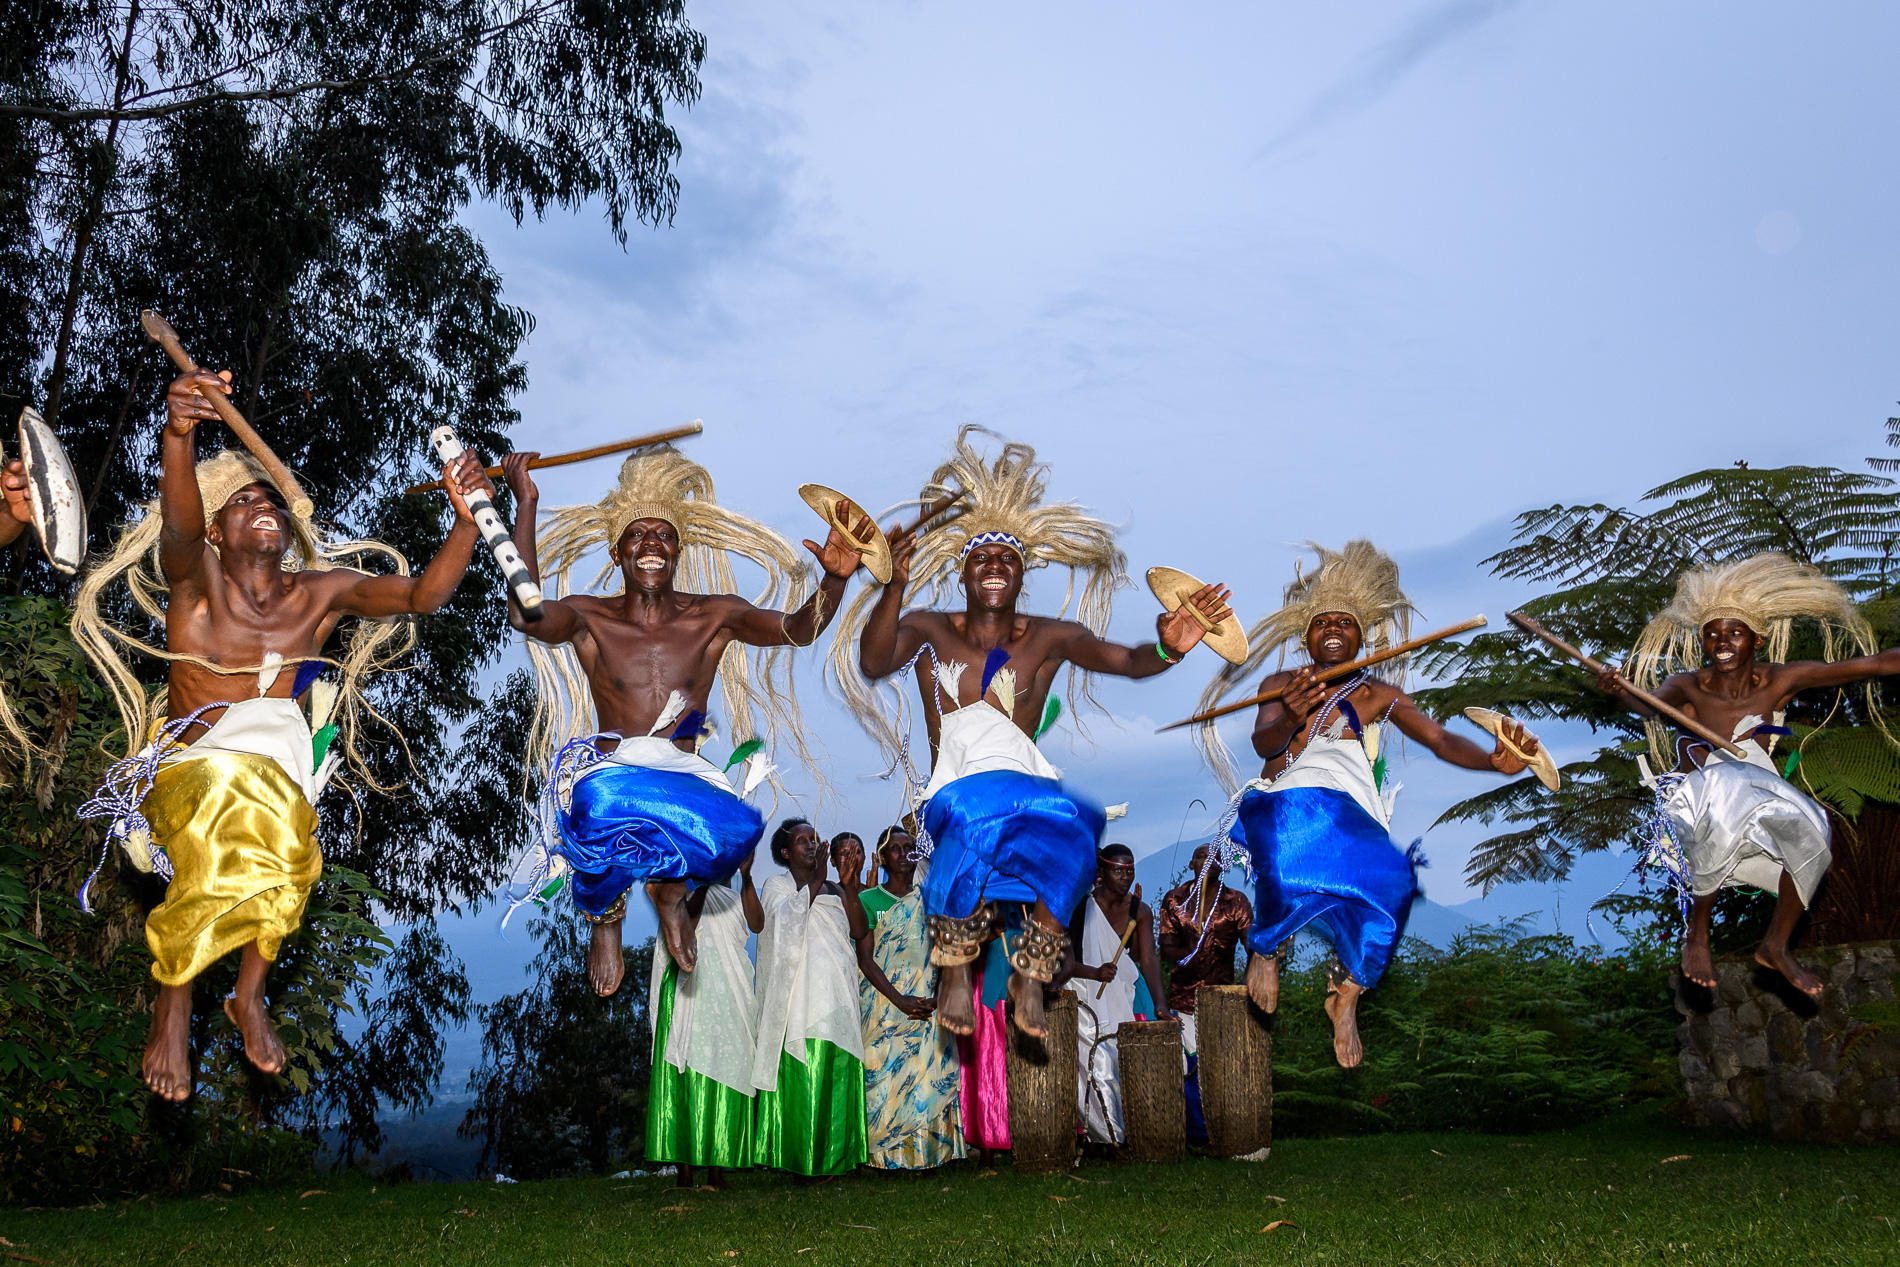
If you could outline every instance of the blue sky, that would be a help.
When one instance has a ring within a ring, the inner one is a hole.
[[[708,37],[704,101],[677,119],[684,144],[678,220],[619,246],[591,213],[514,227],[491,209],[471,211],[517,303],[536,314],[520,443],[550,452],[704,418],[690,451],[713,471],[721,497],[798,539],[817,530],[794,488],[818,480],[879,506],[913,494],[963,421],[1035,444],[1054,469],[1053,495],[1082,500],[1122,526],[1133,575],[1161,562],[1230,583],[1249,622],[1274,605],[1304,541],[1369,536],[1400,559],[1426,627],[1502,610],[1524,595],[1477,570],[1519,509],[1560,501],[1627,502],[1676,473],[1736,461],[1854,466],[1876,451],[1896,394],[1892,145],[1900,9],[1870,4],[1556,4],[1456,0],[1418,5],[698,5],[689,12]],[[1064,723],[1050,754],[1090,794],[1132,805],[1116,832],[1142,855],[1169,847],[1191,797],[1217,798],[1184,735],[1153,736],[1154,725],[1186,714],[1213,667],[1204,651],[1158,681],[1108,685],[1088,744]],[[873,831],[899,808],[867,740],[822,692],[815,655],[800,666],[808,725],[828,750],[838,797],[802,806],[827,830]],[[1485,780],[1412,753],[1396,833],[1408,838]],[[1457,904],[1471,829],[1429,834],[1429,896]],[[606,462],[548,473],[543,505],[597,498],[613,473]],[[1122,594],[1112,633],[1130,642],[1151,638],[1154,603],[1140,587]],[[1059,601],[1059,578],[1035,574],[1027,607]],[[1552,733],[1561,757],[1588,738]]]

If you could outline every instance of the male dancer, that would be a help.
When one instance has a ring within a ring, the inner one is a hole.
[[[785,702],[766,673],[757,691],[739,645],[766,648],[809,646],[825,630],[862,555],[835,527],[823,545],[804,542],[823,570],[820,586],[796,611],[771,610],[735,596],[727,551],[749,559],[768,571],[774,595],[785,593],[801,566],[791,545],[768,527],[716,505],[705,470],[665,444],[629,455],[615,487],[598,505],[559,509],[536,540],[537,489],[527,468],[536,453],[512,453],[503,460],[505,478],[517,501],[513,540],[538,582],[541,553],[549,555],[555,596],[565,591],[568,571],[582,556],[605,545],[625,585],[620,594],[551,597],[531,623],[509,594],[510,624],[530,636],[539,685],[535,747],[543,757],[578,728],[573,663],[583,675],[601,739],[618,738],[609,750],[589,739],[568,744],[548,775],[549,794],[561,799],[544,849],[574,867],[574,902],[591,924],[589,979],[602,997],[617,991],[624,971],[621,937],[627,891],[643,881],[657,909],[666,952],[683,973],[695,967],[694,933],[684,904],[690,881],[724,883],[756,845],[764,829],[761,815],[732,792],[724,771],[700,756],[714,687],[721,674],[735,739],[747,728],[754,699],[768,708],[768,724],[798,740]],[[712,593],[676,589],[681,573]],[[557,662],[548,646],[572,653]]]
[[[1652,753],[1673,772],[1652,777],[1660,817],[1651,855],[1668,867],[1688,909],[1681,965],[1684,977],[1708,989],[1716,985],[1710,946],[1712,910],[1721,887],[1751,886],[1778,894],[1776,909],[1754,958],[1809,996],[1819,996],[1825,984],[1793,957],[1788,940],[1832,860],[1827,812],[1776,772],[1770,753],[1777,738],[1788,733],[1779,720],[1795,694],[1807,689],[1844,686],[1900,673],[1900,648],[1836,661],[1776,662],[1785,654],[1793,618],[1810,617],[1822,623],[1830,652],[1839,633],[1866,654],[1876,647],[1871,628],[1842,589],[1814,569],[1775,553],[1684,573],[1673,601],[1645,630],[1630,660],[1636,676],[1659,699],[1732,740],[1747,753],[1743,761],[1688,735],[1675,737],[1673,761],[1664,755],[1661,727],[1651,724]],[[1597,683],[1642,717],[1656,716],[1629,693],[1621,673],[1606,670]]]
[[[1173,665],[1229,614],[1223,587],[1207,584],[1181,608],[1157,618],[1157,641],[1130,647],[1103,640],[1111,591],[1123,578],[1125,562],[1109,527],[1072,503],[1042,505],[1047,471],[1027,445],[1007,444],[992,464],[975,450],[967,426],[957,436],[955,456],[937,470],[922,496],[927,504],[960,489],[968,494],[966,511],[923,539],[893,542],[894,578],[870,602],[856,602],[833,651],[832,670],[859,718],[891,740],[867,684],[914,664],[934,763],[919,820],[933,847],[923,889],[933,935],[932,960],[941,967],[937,1007],[945,1029],[967,1036],[976,1026],[970,972],[1002,901],[1034,903],[1034,913],[1010,959],[1016,1025],[1036,1037],[1044,1030],[1042,989],[1064,964],[1064,921],[1090,889],[1104,814],[1063,789],[1058,772],[1035,747],[1056,673],[1063,666],[1129,678],[1151,678]],[[1079,621],[1018,613],[1026,568],[1053,562],[1086,574]],[[958,575],[966,592],[963,611],[903,610],[907,597]],[[845,638],[861,622],[854,665]],[[1020,987],[1024,975],[1040,985]]]
[[[464,497],[490,486],[478,460],[468,454],[443,469],[456,520],[442,548],[420,575],[376,575],[332,564],[340,556],[375,551],[402,557],[372,542],[329,547],[288,512],[284,495],[250,457],[230,451],[193,465],[194,433],[199,422],[216,417],[208,393],[230,391],[229,376],[197,372],[174,379],[167,392],[159,501],[82,584],[75,606],[74,631],[118,699],[131,745],[147,737],[150,703],[113,643],[140,647],[170,661],[164,722],[150,748],[118,764],[88,816],[112,817],[112,836],[169,879],[165,899],[145,921],[159,989],[142,1069],[148,1087],[166,1100],[183,1101],[192,1087],[188,1048],[192,980],[231,949],[243,948],[236,993],[224,1010],[241,1031],[246,1057],[267,1074],[282,1071],[286,1052],[270,1024],[264,1000],[264,978],[284,939],[294,932],[321,867],[313,805],[336,755],[324,756],[337,732],[320,724],[317,737],[299,706],[342,616],[363,617],[345,646],[342,691],[355,692],[362,672],[383,665],[397,630],[386,618],[436,611],[458,587],[478,536]],[[108,584],[127,573],[135,597],[157,615],[140,591],[164,591],[165,649],[150,648],[104,623],[99,601]],[[158,577],[143,570],[154,551]]]
[[[1257,881],[1247,980],[1250,996],[1267,1013],[1277,1008],[1279,956],[1294,932],[1315,920],[1328,930],[1336,952],[1325,1008],[1334,1025],[1334,1052],[1341,1067],[1354,1068],[1364,1057],[1355,1021],[1358,996],[1377,983],[1399,941],[1416,889],[1415,862],[1389,838],[1390,800],[1378,751],[1380,726],[1387,721],[1449,764],[1513,775],[1527,766],[1501,739],[1491,752],[1441,727],[1394,684],[1364,670],[1334,682],[1319,682],[1317,673],[1356,659],[1368,634],[1378,646],[1402,639],[1412,606],[1399,588],[1397,565],[1366,541],[1351,541],[1340,554],[1318,547],[1322,565],[1286,588],[1285,605],[1249,632],[1250,655],[1244,664],[1225,668],[1202,696],[1206,709],[1286,643],[1299,641],[1312,663],[1266,676],[1259,691],[1284,688],[1282,697],[1258,706],[1251,746],[1264,763],[1261,777],[1244,788],[1229,810],[1227,847],[1245,849]],[[1210,722],[1200,731],[1203,745],[1224,772],[1225,754]],[[1536,742],[1514,722],[1505,725],[1510,741],[1529,756]]]

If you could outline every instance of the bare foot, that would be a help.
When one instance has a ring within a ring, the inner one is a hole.
[[[1756,951],[1755,959],[1757,963],[1777,972],[1798,990],[1810,997],[1818,998],[1824,990],[1824,982],[1798,962],[1792,955],[1786,945],[1772,945],[1764,941]],[[1687,951],[1685,947],[1685,974],[1687,970]]]
[[[1276,1012],[1279,987],[1279,959],[1277,955],[1264,955],[1254,954],[1249,961],[1246,977],[1246,985],[1250,998],[1263,1011],[1270,1014]]]
[[[285,1066],[285,1051],[266,1013],[261,996],[254,995],[236,995],[224,1001],[223,1008],[227,1017],[239,1030],[243,1039],[245,1057],[258,1069],[267,1074],[280,1074]]]
[[[706,1167],[707,1182],[703,1190],[716,1191],[726,1191],[730,1187],[724,1167]]]
[[[1007,988],[1008,995],[1014,1004],[1013,1017],[1016,1027],[1028,1036],[1040,1039],[1046,1035],[1043,983],[1016,971],[1010,976]]]
[[[1711,990],[1717,987],[1717,979],[1714,971],[1709,943],[1705,938],[1696,938],[1692,932],[1684,941],[1681,957],[1681,970],[1684,977],[1695,984]],[[1761,958],[1761,951],[1756,957],[1769,967],[1778,967]]]
[[[1334,1026],[1334,1048],[1337,1063],[1343,1068],[1355,1068],[1363,1060],[1363,1050],[1356,1023],[1356,1008],[1359,997],[1364,993],[1364,987],[1349,977],[1330,985],[1325,1009]]]
[[[598,996],[607,997],[613,995],[620,986],[625,970],[624,958],[622,952],[622,920],[593,924],[587,960],[589,980]]]
[[[975,1029],[974,992],[968,963],[941,968],[938,984],[936,1014],[943,1028],[953,1034],[964,1036],[972,1035]]]
[[[645,888],[655,906],[661,933],[669,955],[682,972],[692,972],[696,962],[696,938],[694,926],[686,907],[687,887],[685,880],[649,881]]]
[[[189,1098],[191,1087],[188,1048],[191,987],[186,985],[161,986],[154,1008],[142,1064],[142,1075],[145,1083],[153,1093],[168,1101],[181,1102]]]

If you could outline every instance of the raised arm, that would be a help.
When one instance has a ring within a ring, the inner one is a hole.
[[[340,582],[332,604],[333,609],[368,618],[434,613],[446,603],[465,575],[473,546],[480,539],[464,496],[478,488],[492,493],[492,486],[479,459],[467,451],[443,469],[443,480],[454,508],[455,520],[447,539],[421,573],[412,576],[376,575],[340,569]]]
[[[1201,930],[1194,926],[1187,904],[1196,901],[1197,875],[1185,900],[1177,904],[1171,894],[1164,896],[1156,923],[1157,942],[1159,953],[1170,961],[1177,963],[1191,953]]]
[[[218,417],[205,392],[216,391],[230,394],[230,371],[213,374],[201,371],[180,376],[169,385],[166,397],[167,419],[160,443],[161,472],[160,479],[160,564],[166,580],[173,585],[203,571],[206,565],[205,509],[195,476],[194,431],[200,422]]]
[[[1067,660],[1086,671],[1134,679],[1145,678],[1163,672],[1201,641],[1208,629],[1193,614],[1197,609],[1211,626],[1233,615],[1226,601],[1231,591],[1216,583],[1204,586],[1176,611],[1158,616],[1156,642],[1134,646],[1112,643],[1098,637],[1078,622],[1066,622],[1059,650]]]
[[[746,857],[739,869],[741,884],[740,894],[742,907],[749,930],[756,935],[763,932],[765,925],[765,916],[760,898],[753,881],[752,870],[757,850],[756,844]]]
[[[1281,671],[1270,675],[1261,682],[1258,694],[1283,687],[1281,698],[1262,703],[1257,708],[1251,739],[1254,753],[1264,761],[1272,760],[1286,751],[1294,738],[1305,726],[1308,718],[1324,699],[1323,685],[1314,681],[1310,665],[1291,672]]]
[[[812,645],[837,615],[847,581],[861,564],[862,554],[836,527],[831,529],[823,546],[807,538],[803,543],[819,562],[821,582],[814,594],[795,611],[788,613],[762,609],[744,601],[735,602],[725,625],[734,638],[746,644],[763,647],[791,646],[804,647]],[[874,528],[867,517],[860,515],[859,529]]]
[[[509,453],[502,460],[504,479],[514,497],[515,517],[511,536],[527,570],[536,584],[540,584],[536,523],[538,511],[538,489],[529,472],[529,464],[540,455],[537,451]],[[585,628],[585,622],[572,606],[563,600],[544,597],[541,619],[530,623],[510,588],[503,586],[507,593],[507,610],[510,627],[551,645],[573,641]]]
[[[6,462],[0,473],[0,548],[10,545],[32,521],[30,482],[23,460],[16,458]]]
[[[878,680],[894,672],[916,654],[926,639],[914,622],[901,620],[902,610],[915,543],[914,535],[897,532],[895,524],[890,541],[893,565],[891,582],[884,586],[872,608],[859,642],[859,668],[868,679]]]

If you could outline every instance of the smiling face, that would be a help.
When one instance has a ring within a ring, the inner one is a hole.
[[[1362,641],[1362,635],[1356,618],[1344,612],[1323,612],[1313,618],[1306,633],[1306,646],[1309,654],[1315,664],[1328,667],[1349,662],[1358,656]]]
[[[649,592],[663,592],[670,589],[677,571],[680,553],[679,534],[671,523],[658,517],[633,520],[623,531],[615,550],[615,557],[620,561],[627,586]]]
[[[1761,643],[1760,638],[1745,622],[1727,618],[1709,621],[1702,629],[1702,646],[1706,658],[1719,671],[1746,666],[1752,663]]]
[[[1000,611],[1013,609],[1022,589],[1024,558],[1008,545],[997,542],[983,545],[971,550],[963,561],[962,578],[969,606],[973,609]]]
[[[207,529],[207,539],[214,547],[236,551],[282,556],[291,544],[289,513],[281,493],[265,482],[258,481],[247,484],[235,491],[213,517]]]

